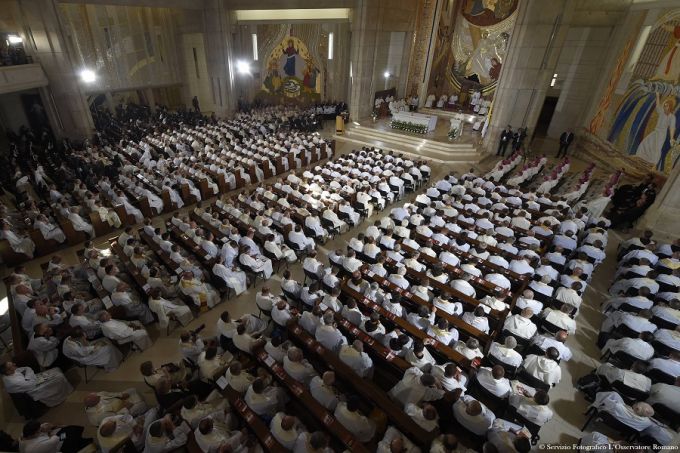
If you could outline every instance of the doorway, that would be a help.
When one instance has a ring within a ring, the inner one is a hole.
[[[553,97],[549,96],[545,98],[538,120],[536,124],[535,129],[534,137],[546,137],[550,123],[552,118],[558,101],[558,97]]]

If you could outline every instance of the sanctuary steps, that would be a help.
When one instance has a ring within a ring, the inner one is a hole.
[[[344,135],[335,135],[334,138],[382,148],[382,149],[408,153],[416,157],[428,158],[436,162],[457,163],[477,163],[483,158],[483,153],[479,152],[473,143],[462,143],[432,140],[414,134],[410,134],[398,131],[390,131],[357,125],[349,124]]]

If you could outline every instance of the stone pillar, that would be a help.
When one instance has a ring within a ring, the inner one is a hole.
[[[351,55],[352,73],[350,96],[350,113],[354,119],[366,119],[373,110],[373,99],[375,92],[394,86],[397,91],[397,96],[407,96],[407,81],[408,75],[407,67],[411,54],[417,9],[420,2],[413,0],[357,0],[356,7],[352,9],[352,51]],[[392,75],[386,85],[383,73],[388,69]]]
[[[356,6],[352,11],[352,43],[351,62],[352,76],[350,82],[350,92],[349,109],[351,117],[356,120],[370,116],[373,108],[373,95],[375,91],[373,84],[373,77],[378,26],[377,18],[379,9],[375,2],[364,0],[358,0]],[[379,89],[384,89],[382,84]]]
[[[527,126],[531,137],[543,105],[546,94],[569,24],[575,3],[568,0],[556,0],[548,2],[541,0],[526,0],[519,2],[517,22],[513,30],[509,49],[503,66],[494,100],[491,121],[483,142],[483,149],[488,152],[495,152],[501,131],[509,123],[515,128]]]
[[[235,110],[238,96],[235,92],[235,63],[233,55],[233,46],[231,28],[231,15],[225,4],[225,0],[205,0],[203,12],[204,18],[204,34],[206,61],[209,78],[207,83],[210,85],[213,101],[215,114],[220,117],[228,116]]]
[[[144,90],[144,94],[151,112],[155,114],[156,112],[156,102],[154,93],[152,88],[145,88]]]
[[[666,235],[669,240],[673,240],[678,237],[678,226],[680,223],[680,165],[676,165],[662,188],[658,194],[654,204],[649,208],[639,223],[639,228],[644,229],[649,229],[659,234]]]
[[[419,101],[421,106],[425,104],[431,67],[433,62],[437,38],[437,32],[439,24],[439,18],[444,2],[435,0],[421,0],[418,9],[415,32],[414,43],[409,64],[408,82],[406,92],[408,94],[417,93],[419,97]]]
[[[29,33],[24,45],[31,46],[31,52],[36,62],[40,63],[49,81],[49,85],[43,96],[43,100],[47,99],[49,105],[45,105],[56,136],[77,139],[90,138],[94,132],[94,125],[87,103],[87,99],[82,90],[78,73],[81,68],[75,68],[69,55],[66,41],[59,16],[57,0],[18,0]]]

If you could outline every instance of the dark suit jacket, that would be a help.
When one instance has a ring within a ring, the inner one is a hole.
[[[572,133],[563,132],[560,137],[560,143],[568,145],[572,142],[574,138],[574,134]]]

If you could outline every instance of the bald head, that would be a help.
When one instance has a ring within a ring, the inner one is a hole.
[[[467,404],[466,409],[466,414],[472,416],[476,416],[481,414],[482,412],[482,407],[478,400],[474,400]]]
[[[108,420],[100,425],[99,432],[99,434],[103,437],[111,437],[114,433],[116,428],[116,424],[115,420]]]
[[[293,429],[295,425],[295,418],[291,416],[287,415],[286,414],[283,418],[282,416],[281,424],[281,428],[286,431],[289,431]]]
[[[322,379],[325,385],[329,386],[334,384],[335,380],[335,373],[332,371],[327,371],[323,373]]]
[[[86,407],[93,407],[97,405],[99,403],[100,399],[99,395],[95,393],[88,393],[84,398],[84,403]]]
[[[293,362],[301,362],[303,358],[303,356],[302,352],[299,348],[295,347],[292,347],[288,350],[287,355],[288,359]]]

